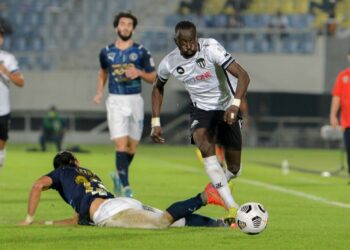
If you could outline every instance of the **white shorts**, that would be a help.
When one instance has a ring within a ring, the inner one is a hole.
[[[143,204],[139,201],[131,198],[123,197],[119,197],[117,198],[109,199],[102,203],[94,214],[93,217],[93,221],[96,226],[105,227],[112,227],[135,228],[155,229],[164,228],[169,226],[180,227],[185,225],[185,220],[181,219],[177,221],[171,225],[169,221],[164,220],[164,212],[156,208],[150,207]]]
[[[109,94],[109,95],[106,101],[107,116],[108,124],[110,135],[111,140],[122,137],[128,136],[135,140],[139,141],[142,135],[144,118],[144,102],[142,96],[139,94],[129,95],[125,95]]]

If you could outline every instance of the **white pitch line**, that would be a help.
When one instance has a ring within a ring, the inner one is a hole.
[[[273,190],[281,193],[285,193],[306,199],[338,207],[350,209],[350,204],[340,202],[336,201],[332,201],[325,198],[305,193],[305,192],[298,191],[291,189],[286,188],[279,186],[266,183],[254,180],[247,179],[245,178],[239,177],[238,181],[252,185],[262,187],[266,189]],[[178,169],[184,171],[195,173],[195,172],[199,173],[203,173],[206,171],[194,167],[190,165],[173,163],[158,159],[153,159],[152,157],[152,161],[156,161],[162,164],[163,167]]]
[[[350,204],[340,202],[336,201],[332,201],[325,198],[305,193],[305,192],[298,191],[291,189],[286,188],[279,186],[266,183],[247,179],[243,178],[238,179],[242,182],[252,185],[261,187],[283,193],[285,193],[296,196],[304,198],[310,200],[338,207],[350,209]]]

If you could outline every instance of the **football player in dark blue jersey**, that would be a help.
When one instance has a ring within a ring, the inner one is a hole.
[[[156,75],[154,62],[149,51],[139,44],[133,42],[132,35],[138,23],[137,18],[129,12],[120,12],[115,18],[113,23],[117,37],[116,41],[102,49],[99,56],[100,64],[100,69],[98,75],[98,82],[97,93],[93,100],[97,105],[102,101],[104,87],[108,78],[108,83],[109,95],[106,101],[107,116],[110,138],[115,143],[115,157],[116,171],[112,176],[115,186],[114,190],[116,195],[129,197],[133,196],[129,182],[128,173],[130,164],[133,158],[142,135],[144,115],[144,103],[141,94],[141,79],[148,83],[154,83]]]
[[[51,225],[54,224],[67,225],[71,224],[90,225],[109,227],[140,228],[164,228],[170,226],[206,226],[217,227],[226,226],[226,223],[220,219],[215,219],[192,213],[207,204],[219,205],[224,207],[224,203],[217,191],[210,183],[205,190],[194,197],[183,201],[176,202],[163,211],[143,204],[139,201],[132,198],[124,197],[119,197],[115,198],[105,187],[98,176],[88,169],[80,167],[77,158],[70,152],[64,151],[58,153],[53,159],[54,170],[38,179],[33,185],[29,196],[27,217],[20,225],[29,225],[33,223],[35,213],[40,201],[41,192],[49,189],[53,189],[57,191],[65,202],[69,204],[75,211],[75,217],[56,221],[37,222],[35,223]]]

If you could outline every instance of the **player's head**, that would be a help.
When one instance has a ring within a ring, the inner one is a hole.
[[[62,151],[58,153],[57,153],[54,158],[53,161],[54,169],[65,166],[70,166],[77,167],[78,165],[78,161],[74,155],[74,154],[68,151]]]
[[[196,27],[192,22],[186,21],[181,21],[176,25],[175,30],[175,42],[180,51],[181,55],[185,58],[190,58],[195,55],[198,49],[197,34]]]
[[[133,32],[137,25],[138,21],[136,17],[130,12],[120,12],[119,14],[115,16],[114,20],[113,25],[119,37],[124,41],[125,41],[129,40],[132,36]]]

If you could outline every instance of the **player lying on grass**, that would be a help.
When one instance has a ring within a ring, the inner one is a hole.
[[[221,219],[215,219],[192,213],[207,204],[211,204],[220,205],[224,207],[224,203],[217,191],[211,184],[208,184],[205,191],[192,198],[172,204],[164,211],[144,205],[140,201],[130,198],[123,197],[115,198],[105,187],[98,176],[88,169],[80,167],[78,159],[70,152],[64,151],[57,154],[53,159],[54,170],[35,181],[29,196],[27,218],[20,225],[29,225],[33,223],[35,213],[40,201],[41,192],[50,189],[56,189],[65,202],[72,206],[76,213],[73,218],[56,221],[36,222],[39,224],[56,224],[67,225],[71,224],[90,225],[109,227],[140,228],[155,229],[165,228],[171,226],[200,226],[223,227],[228,225]]]

